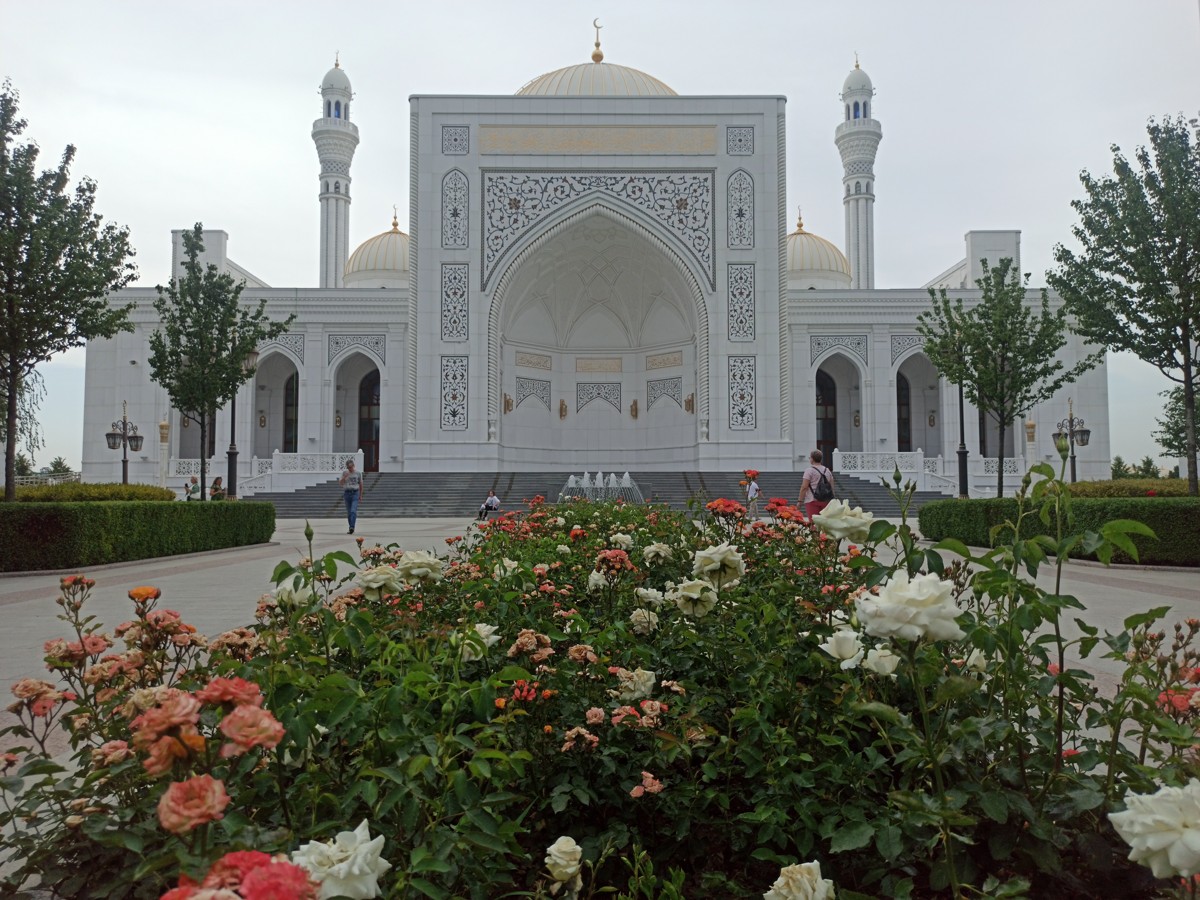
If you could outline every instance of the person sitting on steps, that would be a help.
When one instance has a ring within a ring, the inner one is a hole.
[[[497,512],[500,507],[500,499],[495,494],[494,490],[489,490],[486,499],[480,507],[477,518],[478,521],[486,521],[491,513]]]

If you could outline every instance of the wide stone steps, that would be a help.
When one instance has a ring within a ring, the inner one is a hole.
[[[441,473],[364,473],[364,496],[359,508],[359,517],[474,517],[490,488],[500,497],[502,512],[523,507],[526,501],[540,494],[552,503],[556,501],[570,473],[495,473],[449,472]],[[666,504],[675,509],[687,509],[690,503],[703,504],[720,497],[745,501],[741,473],[684,471],[629,473],[647,501]],[[279,518],[336,518],[344,515],[343,494],[335,479],[296,492],[255,494],[253,500],[273,502]],[[878,482],[835,473],[840,498],[882,517],[895,517],[900,513],[897,505]],[[760,513],[765,515],[765,505],[773,497],[783,497],[791,503],[797,502],[803,472],[761,472],[758,479],[761,490]],[[914,500],[914,509],[924,502],[945,497],[935,492],[921,492]]]

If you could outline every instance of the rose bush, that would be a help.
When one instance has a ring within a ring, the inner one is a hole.
[[[207,639],[158,603],[154,588],[138,589],[132,620],[106,635],[88,617],[88,579],[64,578],[59,602],[67,636],[45,648],[49,676],[18,685],[8,746],[0,744],[0,814],[11,889],[33,877],[63,896],[153,897],[232,876],[217,889],[241,893],[266,876],[237,866],[286,854],[307,862],[294,891],[409,897],[598,894],[671,898],[816,897],[836,883],[839,896],[1150,896],[1152,872],[1136,865],[1106,815],[1163,786],[1185,785],[1195,770],[1196,621],[1170,636],[1154,627],[1161,610],[1131,616],[1117,634],[1103,634],[1079,617],[1079,637],[1063,638],[1062,617],[1083,607],[1076,599],[1041,591],[1031,578],[1050,550],[1044,537],[972,556],[964,547],[920,547],[905,523],[871,522],[854,546],[799,521],[787,503],[768,504],[769,519],[748,522],[739,503],[714,500],[705,516],[688,517],[654,506],[566,503],[551,511],[538,500],[455,539],[438,562],[398,546],[372,546],[278,565],[273,594],[247,602],[247,626]],[[1059,481],[1025,485],[1022,516],[1070,503]],[[1098,693],[1080,661],[1101,653],[1124,672],[1112,694]],[[70,767],[49,758],[47,736],[66,726],[75,751]],[[1120,543],[1123,525],[1102,535],[1059,535],[1054,542]]]

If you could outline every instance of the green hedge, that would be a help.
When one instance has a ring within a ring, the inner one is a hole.
[[[149,501],[123,502],[53,503],[0,503],[0,545],[6,549],[0,556],[0,571],[20,571],[75,568],[248,545],[269,541],[275,529],[275,506],[264,502],[196,503]]]
[[[1157,538],[1133,537],[1142,564],[1200,566],[1200,498],[1131,497],[1127,498],[1074,498],[1071,503],[1076,529],[1097,531],[1106,522],[1118,519],[1129,519],[1143,522],[1155,531]],[[1016,518],[1017,504],[1014,498],[946,500],[927,503],[919,510],[919,529],[924,538],[937,542],[949,536],[975,547],[990,547],[990,528]],[[1036,515],[1027,518],[1028,533],[1021,536],[1026,537],[1038,532],[1053,533]],[[1126,554],[1116,552],[1112,562],[1133,562]]]
[[[1139,478],[1102,481],[1085,481],[1072,484],[1068,487],[1072,495],[1078,497],[1183,497],[1188,495],[1188,484],[1186,479],[1172,478]]]
[[[45,503],[64,502],[129,501],[165,501],[178,499],[174,491],[147,484],[93,483],[66,482],[54,485],[34,485],[17,487],[16,500],[20,502],[40,502]]]

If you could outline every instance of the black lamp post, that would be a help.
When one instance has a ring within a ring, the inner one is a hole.
[[[140,451],[143,444],[144,436],[139,434],[137,426],[129,422],[127,416],[127,402],[123,400],[123,408],[122,419],[118,422],[112,422],[112,430],[106,434],[107,444],[110,450],[122,449],[123,454],[122,463],[122,484],[128,484],[128,450],[132,449],[135,453]]]
[[[965,443],[965,428],[963,387],[960,381],[958,388],[958,404],[960,439],[959,447],[957,451],[958,463],[959,499],[968,499],[969,495],[968,486],[968,472],[967,459],[968,453]]]
[[[227,453],[227,465],[226,496],[230,501],[237,498],[237,468],[238,450],[236,444],[236,390],[230,402],[231,415],[230,426],[230,444]],[[257,350],[251,350],[244,359],[243,366],[244,371],[249,372],[254,370],[259,355]]]
[[[1057,423],[1058,430],[1053,436],[1057,447],[1069,447],[1070,473],[1071,482],[1076,483],[1076,459],[1075,446],[1086,447],[1090,440],[1090,429],[1084,428],[1084,419],[1073,417],[1073,400],[1068,398],[1068,418]]]

